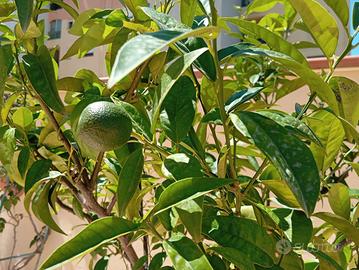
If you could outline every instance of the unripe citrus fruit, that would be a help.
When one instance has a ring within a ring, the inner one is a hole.
[[[130,119],[122,107],[113,103],[105,101],[99,101],[90,104],[81,112],[76,131],[76,137],[81,143],[94,150],[103,152],[115,149],[119,147],[128,141],[130,137],[132,129],[132,124]]]

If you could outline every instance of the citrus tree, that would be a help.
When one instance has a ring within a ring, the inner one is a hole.
[[[78,14],[78,1],[1,0],[0,82],[1,100],[0,157],[14,193],[3,187],[1,209],[5,204],[8,211],[17,201],[11,197],[21,197],[26,209],[56,233],[64,233],[53,217],[61,207],[89,223],[80,233],[56,249],[49,258],[43,260],[40,269],[53,269],[91,252],[94,269],[106,269],[108,260],[117,255],[125,258],[132,269],[274,269],[357,269],[359,264],[358,191],[348,185],[348,175],[359,169],[356,159],[358,155],[359,85],[348,78],[335,76],[335,69],[343,58],[357,45],[353,41],[358,31],[350,35],[349,26],[356,28],[359,21],[349,22],[349,11],[346,0],[325,0],[323,5],[315,0],[253,0],[242,16],[220,18],[213,0],[167,0],[150,6],[146,0],[122,0],[120,9],[90,9]],[[82,57],[95,47],[107,45],[105,62],[109,75],[108,81],[100,80],[92,70],[82,69],[71,77],[58,78],[58,66],[54,58],[57,49],[47,47],[44,23],[40,15],[49,11],[46,6],[51,3],[59,5],[73,17],[74,22],[69,32],[77,37],[63,58]],[[291,113],[278,110],[277,101],[302,87],[308,87],[310,95],[306,104],[297,104]],[[327,59],[328,68],[319,74],[312,70],[301,50],[307,48],[319,48]],[[239,42],[223,49],[218,46],[218,36],[224,33],[236,37]],[[298,30],[310,34],[312,41],[289,42],[287,38]],[[346,48],[342,51],[337,50],[339,35],[345,36]],[[320,209],[323,200],[328,200],[332,211],[323,213]],[[252,15],[257,12],[268,14],[255,21]],[[139,242],[143,243],[140,250],[133,248]],[[279,13],[269,11],[276,5]],[[308,253],[315,257],[308,262]]]

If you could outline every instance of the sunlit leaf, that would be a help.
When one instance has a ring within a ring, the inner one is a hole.
[[[99,246],[111,240],[136,230],[138,226],[124,219],[113,217],[105,217],[95,221],[90,224],[73,238],[62,245],[55,250],[40,267],[40,269],[53,269],[80,256],[90,252]]]

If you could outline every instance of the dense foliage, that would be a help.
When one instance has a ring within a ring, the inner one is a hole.
[[[61,207],[90,223],[77,236],[62,245],[42,263],[41,269],[51,269],[91,252],[93,269],[104,269],[112,256],[124,256],[133,269],[219,270],[224,269],[357,269],[359,241],[359,191],[351,188],[347,180],[359,167],[356,159],[358,155],[359,85],[352,80],[334,75],[339,62],[358,44],[354,44],[348,26],[357,27],[358,21],[349,22],[349,11],[346,0],[325,0],[325,6],[314,0],[254,0],[243,15],[235,17],[219,17],[213,0],[166,0],[150,8],[146,0],[122,0],[122,9],[91,9],[78,14],[78,0],[66,3],[61,0],[0,0],[0,87],[1,95],[0,159],[9,180],[8,185],[2,188],[0,210],[10,211],[20,196],[26,209],[55,232],[64,233],[52,217]],[[78,38],[62,58],[81,57],[97,46],[107,45],[106,64],[110,79],[104,83],[93,71],[83,68],[71,77],[58,78],[58,64],[53,60],[57,48],[46,48],[47,35],[40,14],[50,12],[46,6],[51,3],[59,5],[73,17],[74,22],[69,32]],[[76,137],[76,130],[81,113],[88,105],[98,101],[114,102],[131,119],[133,128],[130,140],[118,148],[104,152]],[[306,104],[297,104],[291,113],[279,111],[277,105],[278,100],[305,86],[311,91]],[[301,51],[306,48],[319,48],[327,59],[329,69],[319,74],[313,71]],[[217,37],[225,32],[238,39],[238,43],[219,49]],[[313,41],[288,42],[288,37],[299,31],[309,34]],[[347,45],[344,51],[337,51],[339,35],[345,35]],[[132,244],[141,241],[145,256],[140,258]],[[323,200],[329,200],[332,212],[319,212]],[[253,14],[266,14],[255,22]],[[0,230],[6,225],[6,220],[1,219]],[[180,14],[172,18],[173,10],[179,10]],[[276,5],[280,13],[270,11]],[[316,260],[307,260],[309,252]],[[12,22],[16,23],[14,30],[8,25]]]

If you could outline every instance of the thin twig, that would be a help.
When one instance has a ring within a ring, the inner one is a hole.
[[[108,206],[107,210],[107,214],[110,215],[117,201],[117,197],[115,194],[112,198],[112,199],[109,205]]]
[[[138,86],[141,78],[142,74],[144,71],[146,67],[149,62],[149,60],[148,60],[142,64],[137,70],[134,78],[129,89],[125,98],[126,103],[127,102],[129,102],[133,99],[134,93]]]
[[[99,173],[101,169],[101,165],[104,157],[104,152],[100,152],[98,155],[96,162],[95,167],[91,176],[89,184],[90,189],[92,190],[96,187],[97,179]]]

